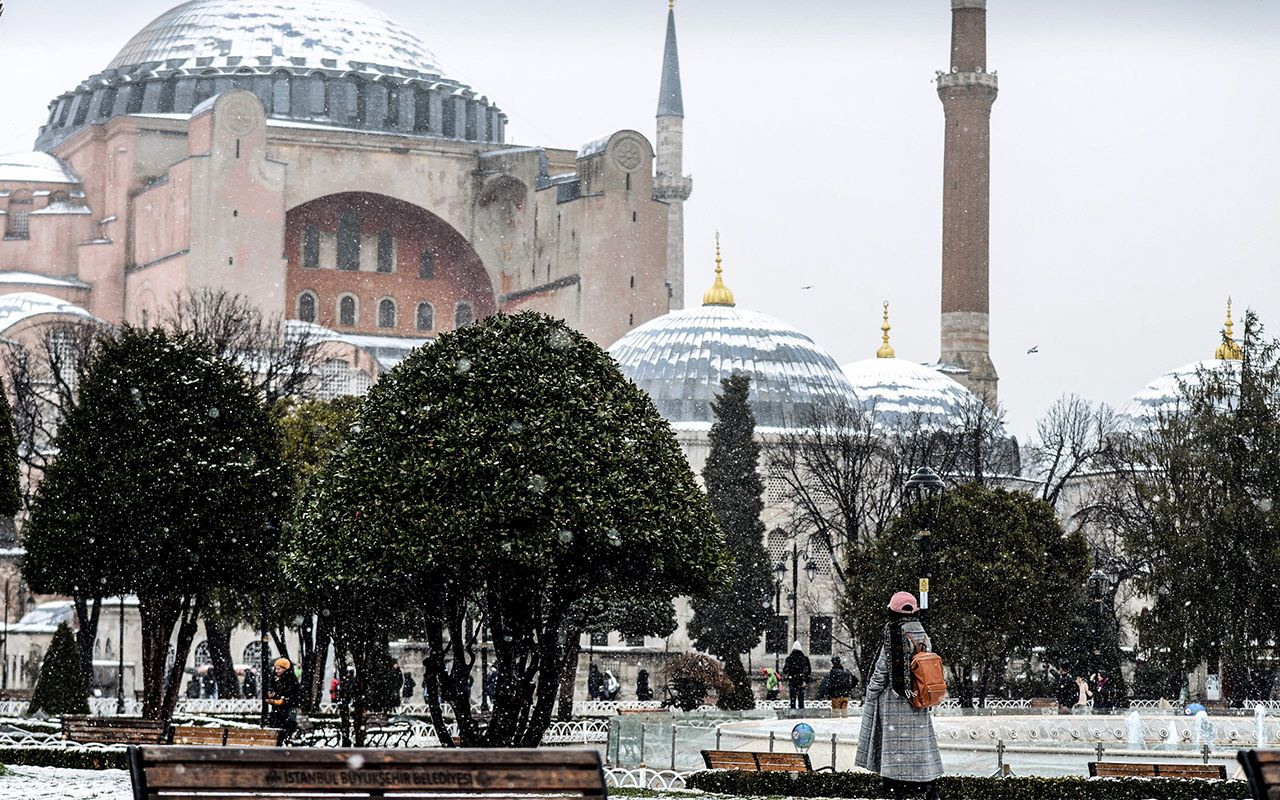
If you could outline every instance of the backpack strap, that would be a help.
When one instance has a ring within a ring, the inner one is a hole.
[[[923,652],[929,652],[929,638],[927,634],[925,635],[923,643],[917,644],[913,638],[904,630],[903,634],[907,639],[914,651],[912,655],[917,655]]]

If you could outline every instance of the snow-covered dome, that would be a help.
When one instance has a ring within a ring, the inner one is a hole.
[[[355,63],[392,71],[439,73],[438,64],[423,42],[379,11],[359,0],[192,0],[168,10],[133,36],[110,63],[107,69],[122,69],[158,62],[180,61],[184,67],[194,60],[212,59],[215,63],[235,57],[248,66],[256,66],[258,59],[301,67],[325,68],[327,58],[345,70]]]
[[[87,310],[63,300],[37,292],[20,292],[0,295],[0,332],[7,331],[20,322],[42,315],[55,315],[79,317],[87,321],[100,321]]]
[[[856,403],[849,385],[833,357],[798,329],[763,313],[733,306],[733,295],[723,286],[717,265],[716,286],[709,290],[701,307],[670,312],[630,331],[608,349],[626,376],[649,394],[662,416],[677,427],[708,426],[714,419],[710,401],[721,392],[720,380],[740,371],[752,378],[749,399],[759,428],[785,428],[805,424],[812,411]]]
[[[36,183],[79,184],[83,182],[65,163],[47,153],[37,151],[0,155],[0,185],[18,183]]]
[[[212,96],[237,88],[255,93],[270,117],[333,127],[394,132],[403,135],[502,143],[506,116],[468,86],[442,75],[437,59],[418,37],[360,0],[190,0],[163,13],[133,36],[104,69],[50,104],[50,116],[37,141],[37,149],[48,149],[86,125],[126,114],[189,114]]]

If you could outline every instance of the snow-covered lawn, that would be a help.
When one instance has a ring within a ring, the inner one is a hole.
[[[131,800],[132,792],[128,772],[123,770],[80,770],[45,767],[5,766],[6,773],[0,776],[0,800]]]

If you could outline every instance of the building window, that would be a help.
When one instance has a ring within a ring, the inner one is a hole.
[[[378,232],[377,251],[377,271],[381,273],[390,273],[394,271],[394,238],[390,231],[384,229]]]
[[[105,118],[110,116],[114,108],[118,93],[117,87],[109,87],[103,91],[98,111],[98,118]]]
[[[298,319],[305,322],[312,323],[316,321],[316,315],[317,301],[316,296],[310,291],[301,293],[298,300]]]
[[[307,268],[318,268],[320,264],[320,230],[316,224],[306,225],[303,231],[302,250],[302,267]]]
[[[400,110],[401,96],[399,87],[388,86],[387,97],[387,110],[386,114],[385,127],[390,128],[395,128],[399,126],[400,120]]]
[[[357,306],[355,298],[349,295],[345,295],[339,299],[339,324],[345,326],[355,326],[357,318]]]
[[[262,643],[259,641],[253,641],[244,647],[242,654],[242,662],[256,671],[260,670],[260,663],[262,652]]]
[[[435,274],[435,255],[430,249],[424,249],[420,255],[420,267],[419,272],[420,278],[427,279],[434,278]]]
[[[830,575],[832,571],[832,556],[831,547],[826,537],[819,533],[814,533],[809,536],[807,552],[808,560],[816,566],[818,575]]]
[[[765,648],[767,653],[781,654],[789,652],[788,647],[788,624],[786,616],[775,616],[766,630]]]
[[[627,636],[625,640],[626,646],[631,647],[645,647],[645,638],[642,634],[638,636]]]
[[[470,324],[474,321],[474,310],[470,303],[464,302],[459,302],[455,308],[454,327],[457,329],[462,328]]]
[[[209,646],[207,641],[202,641],[195,647],[194,656],[194,664],[197,669],[202,666],[208,665],[212,663]]]
[[[771,565],[775,565],[781,562],[789,561],[790,551],[788,544],[788,536],[786,532],[780,529],[775,529],[769,533],[767,544],[768,553]]]
[[[416,311],[416,328],[420,331],[429,331],[434,329],[434,307],[428,302],[422,302],[418,304]]]
[[[832,652],[832,642],[833,618],[829,616],[811,616],[809,634],[809,654],[829,656]]]
[[[590,636],[590,643],[592,647],[607,647],[609,643],[609,633],[592,633]]]
[[[419,88],[414,88],[414,113],[413,130],[416,132],[425,132],[430,130],[430,96],[427,90]]]
[[[10,203],[5,231],[5,239],[25,240],[29,238],[29,226],[30,200],[24,204],[16,201]]]
[[[396,324],[396,307],[393,299],[387,298],[380,301],[378,308],[378,325],[382,328],[394,328]]]
[[[369,375],[360,370],[351,368],[343,359],[331,359],[320,365],[318,377],[319,383],[317,394],[320,399],[328,400],[344,396],[360,396],[367,392],[372,382]]]
[[[353,213],[348,212],[341,216],[338,228],[337,241],[337,268],[341,270],[354,271],[359,270],[360,258],[360,223],[358,217]]]

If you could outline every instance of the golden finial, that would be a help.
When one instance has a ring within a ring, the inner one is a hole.
[[[1243,356],[1242,348],[1233,340],[1233,322],[1231,314],[1231,299],[1228,297],[1226,319],[1222,342],[1215,351],[1215,357],[1219,360],[1242,360]]]
[[[673,10],[674,8],[674,1],[676,0],[669,0],[669,10]]]
[[[895,350],[890,346],[889,339],[889,332],[891,328],[889,321],[889,303],[886,299],[883,304],[883,321],[881,326],[882,334],[882,344],[876,354],[877,358],[895,358]]]
[[[723,284],[722,273],[722,264],[718,230],[716,236],[716,257],[715,280],[713,286],[704,293],[703,306],[727,306],[731,307],[735,305],[733,293]]]

